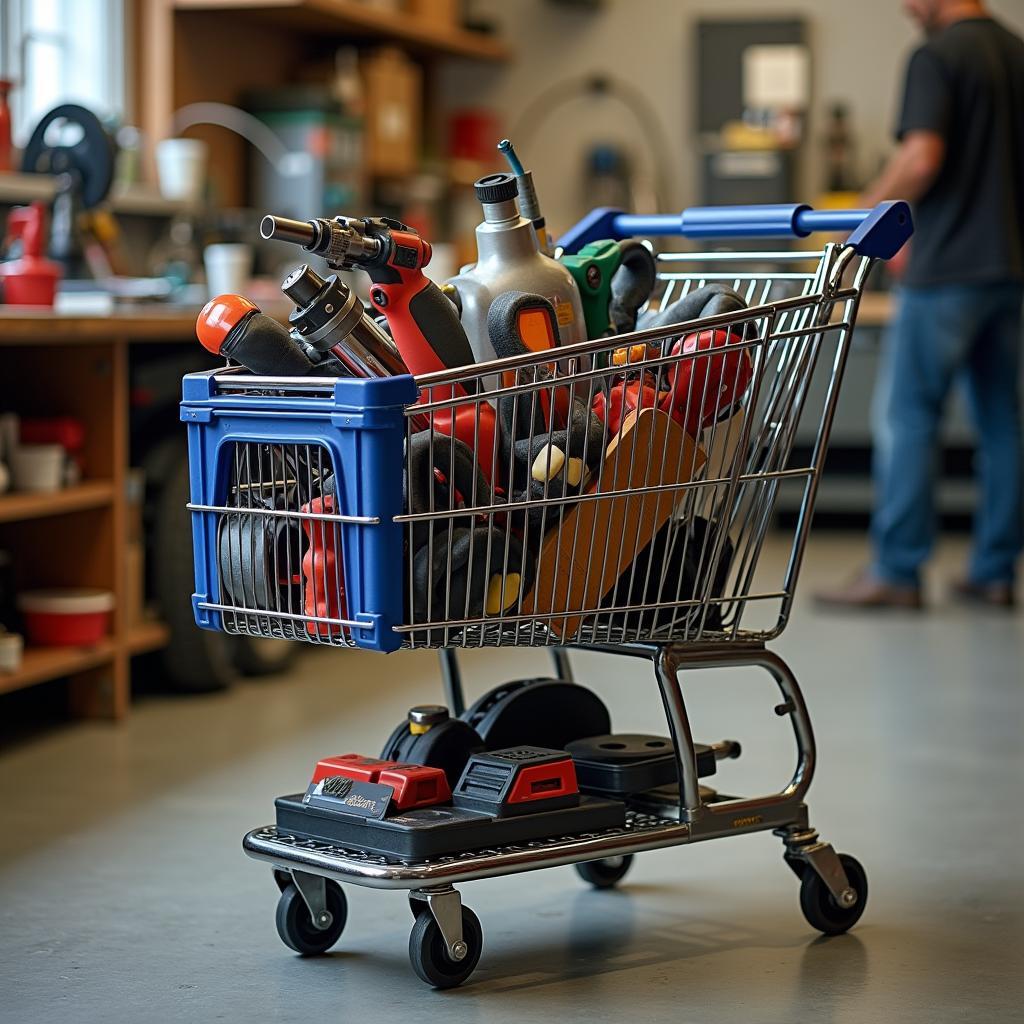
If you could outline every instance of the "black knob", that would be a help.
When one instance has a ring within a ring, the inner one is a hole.
[[[517,198],[517,184],[514,176],[506,173],[496,173],[478,179],[474,185],[475,194],[478,201],[483,204],[493,204]]]
[[[294,302],[297,307],[304,308],[312,303],[323,288],[326,282],[313,270],[307,265],[301,265],[289,275],[282,283],[281,288],[285,295]]]

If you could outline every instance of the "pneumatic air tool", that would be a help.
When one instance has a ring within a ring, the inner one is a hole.
[[[367,273],[372,283],[370,298],[373,307],[385,316],[396,346],[410,372],[420,374],[472,364],[473,356],[455,308],[449,299],[421,271],[431,258],[431,246],[403,223],[387,218],[320,218],[304,221],[266,215],[261,224],[262,238],[293,242],[309,252],[323,257],[331,268],[343,270],[361,269]]]
[[[267,215],[260,226],[263,238],[288,241],[324,258],[330,267],[342,270],[362,269],[371,279],[370,299],[374,308],[385,317],[395,345],[408,372],[419,375],[473,364],[473,354],[455,306],[423,272],[431,256],[431,246],[409,227],[390,218],[317,218],[305,222]],[[492,479],[496,456],[494,409],[485,401],[470,400],[433,411],[430,425],[443,433],[459,438],[474,451],[487,481]],[[443,401],[466,397],[476,390],[475,380],[464,383],[433,385],[424,397],[428,401]]]

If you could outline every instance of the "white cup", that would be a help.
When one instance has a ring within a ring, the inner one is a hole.
[[[64,479],[65,449],[59,444],[18,445],[11,454],[10,468],[14,491],[55,492],[61,489]]]
[[[11,673],[15,672],[19,669],[21,664],[24,644],[21,635],[13,633],[0,632],[0,672]]]
[[[208,151],[206,143],[200,140],[187,138],[170,138],[158,142],[155,147],[155,154],[160,192],[165,199],[185,202],[195,206],[201,201],[205,182]]]
[[[253,262],[253,251],[250,245],[240,243],[219,243],[208,245],[204,251],[204,264],[206,272],[208,293],[210,298],[229,293],[233,294],[244,291],[250,279]]]

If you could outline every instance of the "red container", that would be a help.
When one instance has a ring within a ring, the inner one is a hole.
[[[61,589],[30,591],[18,596],[18,607],[22,614],[29,645],[50,647],[65,646],[93,646],[102,641],[109,633],[110,618],[114,603],[113,594],[107,591],[90,589],[60,588]]]

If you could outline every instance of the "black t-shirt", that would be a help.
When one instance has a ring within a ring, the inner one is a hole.
[[[915,209],[915,229],[905,281],[913,285],[1024,279],[1024,41],[989,17],[954,22],[914,52],[908,67],[903,106],[896,133],[898,139],[915,129],[939,133],[947,144],[944,163],[935,181]]]

